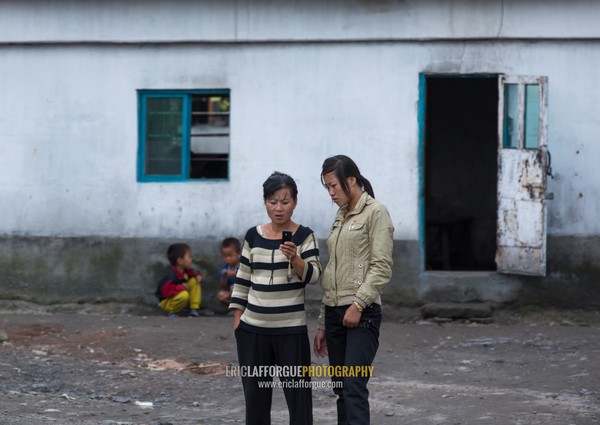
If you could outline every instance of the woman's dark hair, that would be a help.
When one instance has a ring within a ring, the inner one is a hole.
[[[190,249],[189,245],[182,243],[176,243],[169,246],[167,250],[167,257],[171,265],[176,266],[178,258],[183,258]]]
[[[263,197],[265,201],[277,191],[284,188],[289,188],[292,198],[296,202],[297,200],[298,190],[295,182],[293,178],[286,174],[276,171],[275,170],[263,184]]]
[[[347,183],[347,178],[351,177],[355,177],[358,183],[371,197],[375,198],[373,189],[368,179],[361,175],[357,165],[352,159],[344,155],[338,155],[327,158],[324,162],[322,167],[321,180],[322,184],[325,186],[323,175],[333,172],[337,177],[344,192],[349,198],[350,194],[350,190]]]

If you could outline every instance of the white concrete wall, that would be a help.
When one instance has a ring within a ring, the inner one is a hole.
[[[105,41],[128,42],[160,40],[180,41],[185,40],[207,41],[361,39],[509,38],[592,38],[600,36],[600,4],[594,0],[464,0],[460,1],[434,0],[231,0],[126,1],[112,0],[79,1],[14,0],[0,2],[0,38],[3,42],[48,41]]]
[[[300,197],[297,219],[326,233],[335,210],[319,181],[320,165],[326,156],[342,152],[353,156],[372,180],[378,197],[389,204],[397,194],[412,200],[394,214],[400,238],[415,238],[417,172],[414,115],[399,112],[413,109],[417,93],[416,74],[409,80],[389,79],[390,74],[382,65],[383,57],[368,47],[344,47],[333,56],[330,48],[281,46],[245,49],[240,47],[207,48],[186,46],[159,48],[83,48],[61,47],[24,49],[20,47],[5,49],[0,58],[0,66],[20,81],[3,79],[0,86],[5,101],[0,104],[0,132],[4,164],[0,177],[1,233],[52,235],[163,236],[240,234],[249,226],[266,220],[262,199],[262,181],[275,169],[291,173],[298,181]],[[231,169],[229,182],[143,183],[136,182],[137,134],[137,88],[231,88]],[[398,93],[413,93],[409,96],[385,96],[388,90]],[[400,166],[388,168],[390,159]],[[399,116],[390,123],[390,114]]]
[[[498,20],[500,2],[466,2],[448,9],[444,2],[346,2],[304,9],[301,2],[284,3],[285,13],[278,13],[278,2],[238,2],[233,13],[224,2],[201,3],[203,9],[182,2],[72,2],[21,2],[0,4],[0,94],[0,152],[0,234],[67,236],[177,237],[220,238],[227,234],[242,236],[247,227],[267,220],[262,203],[262,183],[273,169],[288,172],[297,179],[300,192],[296,219],[326,237],[335,209],[318,179],[323,158],[343,152],[356,159],[364,175],[372,181],[377,197],[389,207],[396,228],[395,239],[418,240],[418,76],[420,72],[501,73],[550,76],[549,142],[556,178],[549,183],[556,200],[549,202],[549,233],[557,235],[599,235],[600,184],[595,172],[600,154],[597,90],[600,48],[598,41],[481,42],[403,41],[324,43],[134,44],[135,39],[203,39],[212,33],[216,39],[299,38],[320,29],[316,37],[334,37],[336,29],[349,38],[403,36],[402,30],[415,37],[466,36],[465,31],[483,35],[499,25],[471,25],[473,18],[464,11],[474,11],[485,20]],[[138,138],[137,89],[170,89],[231,88],[231,169],[229,182],[137,183],[136,176]],[[584,13],[581,1],[571,7],[548,8],[549,25],[542,25],[537,14],[527,13],[544,37],[573,30],[576,36],[597,36],[598,27],[588,22],[599,8],[588,3],[591,13]],[[538,3],[506,1],[504,6],[500,33],[522,36],[533,27],[521,24],[524,13]],[[132,44],[21,44],[25,40],[74,41],[82,39],[128,41]],[[407,18],[407,29],[390,21]]]

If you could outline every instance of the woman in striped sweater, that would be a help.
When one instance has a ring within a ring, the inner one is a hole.
[[[299,376],[300,366],[310,366],[310,346],[307,331],[305,308],[305,285],[318,283],[321,272],[318,244],[312,229],[293,222],[292,216],[297,203],[298,190],[295,181],[288,175],[276,171],[263,183],[263,198],[270,222],[249,229],[245,237],[240,264],[229,307],[234,310],[234,328],[243,387],[246,404],[246,424],[264,425],[270,423],[272,388],[264,383],[271,383],[275,371],[281,381],[289,412],[291,425],[303,425],[312,424],[312,395],[309,378]],[[292,231],[292,241],[283,242],[283,230]]]

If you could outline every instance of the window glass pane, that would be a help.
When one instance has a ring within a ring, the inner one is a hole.
[[[526,85],[525,90],[525,138],[524,147],[527,149],[537,149],[539,146],[539,115],[540,93],[540,86],[536,84],[534,85]]]
[[[146,101],[146,138],[145,175],[182,175],[182,136],[183,98],[156,98],[148,97]]]
[[[191,136],[190,145],[191,153],[190,178],[228,178],[229,140],[229,122],[230,100],[229,94],[200,94],[191,96],[192,109],[191,114]]]
[[[518,148],[518,85],[514,84],[506,84],[504,97],[505,107],[504,127],[503,132],[504,136],[503,145],[506,148]]]

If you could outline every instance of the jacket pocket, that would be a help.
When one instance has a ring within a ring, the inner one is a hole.
[[[348,230],[351,232],[358,232],[363,231],[363,230],[365,227],[365,223],[359,222],[353,222],[349,224]]]

